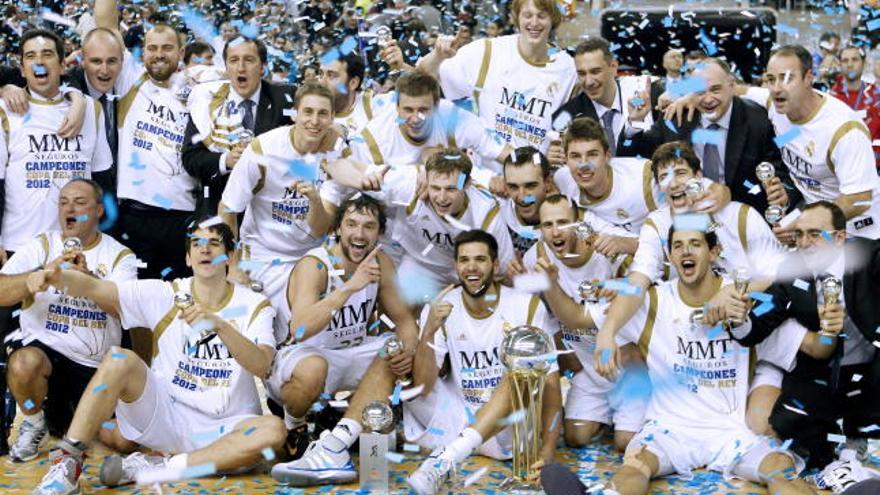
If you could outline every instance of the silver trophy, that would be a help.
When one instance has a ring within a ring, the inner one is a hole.
[[[251,142],[255,136],[254,132],[246,128],[242,127],[238,132],[236,138],[237,138],[232,144],[240,147],[243,149],[247,147]]]
[[[582,299],[589,303],[596,303],[599,301],[598,294],[599,288],[599,284],[592,280],[583,280],[578,287],[578,291]]]
[[[698,178],[692,178],[687,181],[685,185],[685,195],[693,201],[696,198],[703,194],[704,190],[702,180]],[[712,215],[709,215],[710,222],[706,232],[714,232],[723,226],[720,223],[716,222]]]
[[[69,237],[63,240],[63,252],[65,255],[78,253],[82,251],[82,244],[81,240],[77,237]]]
[[[772,226],[778,225],[785,216],[785,208],[779,205],[769,205],[765,211],[764,216],[765,220]]]
[[[392,31],[388,26],[382,25],[376,28],[376,35],[377,43],[380,48],[385,48],[392,39],[393,38]]]
[[[194,304],[194,300],[193,296],[189,293],[184,291],[177,291],[174,295],[174,305],[182,311],[190,307]]]
[[[541,417],[544,386],[545,380],[550,368],[548,356],[553,354],[554,347],[550,338],[542,329],[528,325],[523,325],[511,329],[505,334],[500,347],[500,359],[507,369],[507,375],[512,389],[511,394],[512,410],[525,412],[524,418],[510,426],[513,430],[513,475],[509,482],[500,487],[506,492],[529,493],[541,493],[540,485],[533,481],[539,478],[532,466],[540,459],[542,426]]]
[[[696,331],[704,326],[705,319],[705,315],[704,310],[701,308],[693,311],[690,316],[690,325],[692,331]]]
[[[738,294],[743,295],[747,292],[750,281],[749,272],[747,268],[739,267],[734,269],[733,273],[734,283],[734,289]],[[735,327],[741,325],[743,322],[733,318],[728,318],[728,326]]]
[[[396,336],[391,336],[385,340],[382,349],[383,357],[390,358],[396,356],[404,351],[404,346],[402,341]],[[404,377],[396,377],[396,383],[399,383],[404,388],[408,387],[412,385],[412,377],[408,375]]]
[[[821,281],[821,290],[823,298],[823,305],[832,305],[837,303],[842,290],[842,283],[839,278],[832,276],[828,276]],[[836,333],[827,332],[823,330],[819,330],[819,336],[836,337]]]
[[[366,405],[362,412],[362,422],[368,431],[363,433],[359,437],[360,469],[360,488],[371,493],[389,493],[389,461],[387,457],[388,452],[393,451],[395,435],[394,430],[394,416],[391,407],[384,401],[373,401]]]
[[[762,162],[757,165],[755,170],[757,178],[763,183],[775,177],[775,168],[773,164],[769,162]]]
[[[591,245],[595,240],[597,233],[590,223],[584,220],[575,227],[575,231],[577,238],[586,242]]]

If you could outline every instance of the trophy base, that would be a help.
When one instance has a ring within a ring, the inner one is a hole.
[[[508,478],[499,485],[498,488],[501,492],[508,494],[523,495],[544,495],[545,493],[539,482],[536,481],[532,483],[525,481],[512,478]]]

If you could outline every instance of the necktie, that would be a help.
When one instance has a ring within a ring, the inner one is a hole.
[[[702,171],[704,176],[718,183],[724,184],[724,172],[723,163],[718,148],[716,144],[707,142],[704,146],[703,151]],[[717,132],[720,127],[718,124],[714,123],[708,126],[708,130]]]
[[[243,127],[251,131],[254,131],[255,123],[254,114],[253,110],[254,102],[248,99],[249,100],[244,100],[240,103],[240,107],[243,111],[242,124]]]
[[[115,100],[108,101],[107,94],[105,93],[100,96],[99,101],[103,107],[105,130],[108,142],[114,162],[115,163],[117,155],[118,137],[116,124],[115,107]]]
[[[612,156],[616,156],[616,149],[617,145],[613,125],[614,117],[617,110],[613,109],[609,109],[601,116],[602,123]]]

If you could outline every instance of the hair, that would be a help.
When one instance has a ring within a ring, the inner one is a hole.
[[[169,31],[173,32],[175,35],[175,41],[178,47],[181,47],[180,37],[178,31],[173,27],[164,21],[160,21],[153,24],[153,26],[144,33],[144,44],[145,42],[145,38],[147,33],[151,31],[159,33]]]
[[[684,161],[694,173],[701,171],[701,164],[699,159],[689,144],[683,141],[666,142],[655,150],[651,158],[651,170],[655,181],[659,181],[658,177],[660,169],[664,168],[679,161]]]
[[[844,50],[856,50],[856,51],[863,62],[866,58],[866,53],[863,47],[851,44],[848,44],[840,50],[840,56]]]
[[[771,52],[770,57],[771,58],[775,56],[788,56],[797,58],[801,67],[802,72],[802,76],[812,71],[812,57],[809,51],[801,45],[784,45]]]
[[[365,72],[365,65],[361,56],[354,52],[351,52],[340,59],[345,65],[347,77],[350,80],[356,76],[359,80],[358,84],[354,91],[357,91],[361,89],[364,80]]]
[[[103,198],[104,194],[103,189],[97,182],[91,179],[81,178],[75,178],[68,182],[64,187],[71,184],[78,183],[84,183],[91,187],[92,190],[97,203],[103,204]]]
[[[377,200],[371,196],[364,194],[358,194],[349,199],[345,200],[337,209],[331,227],[331,231],[335,231],[340,228],[346,213],[351,212],[369,213],[377,217],[379,224],[379,233],[385,233],[387,219],[383,205]]]
[[[55,32],[44,29],[29,29],[23,33],[19,44],[20,48],[20,54],[23,60],[24,54],[25,44],[32,39],[42,37],[49,39],[54,42],[56,54],[58,55],[59,61],[63,63],[65,57],[64,42]]]
[[[410,72],[403,74],[396,82],[396,89],[399,95],[403,94],[414,97],[422,96],[428,94],[432,96],[434,103],[438,102],[441,96],[441,91],[439,83],[435,77],[419,68]]]
[[[563,136],[563,147],[567,151],[571,142],[579,140],[586,141],[599,141],[604,151],[608,151],[610,148],[604,128],[594,119],[589,117],[578,117],[571,122]]]
[[[819,39],[819,42],[829,41],[833,39],[834,39],[840,40],[841,39],[840,35],[835,32],[831,31],[825,31],[827,32],[823,32]]]
[[[476,242],[481,243],[487,246],[489,250],[490,256],[493,261],[497,259],[498,248],[498,244],[493,235],[483,230],[475,229],[471,230],[465,231],[457,235],[454,240],[454,259],[457,259],[460,247],[464,244],[472,243]]]
[[[223,52],[222,54],[225,63],[228,50],[231,44],[236,43],[235,47],[239,43],[243,44],[246,43],[251,43],[255,45],[261,63],[266,64],[268,59],[267,50],[266,46],[261,40],[253,38],[247,38],[239,36],[228,41],[224,44]]]
[[[426,162],[425,167],[426,172],[434,172],[442,175],[459,173],[465,175],[465,181],[469,180],[473,165],[470,159],[465,152],[456,148],[443,148],[429,155]]]
[[[547,179],[551,173],[551,166],[545,155],[532,146],[525,146],[514,149],[506,158],[503,165],[503,172],[505,172],[508,166],[517,167],[530,164],[535,165],[535,156],[539,156],[539,163],[536,165],[540,166],[542,179]]]
[[[554,205],[555,204],[567,204],[573,214],[574,221],[579,218],[579,213],[578,208],[575,202],[566,196],[558,193],[554,193],[546,197],[542,203],[541,207],[546,204]]]
[[[230,227],[224,223],[217,223],[204,228],[204,229],[219,235],[222,244],[227,254],[232,252],[235,248],[235,243],[233,233]],[[191,248],[193,241],[196,240],[195,232],[200,229],[199,225],[201,221],[196,221],[188,228],[185,243],[186,250],[188,253]]]
[[[728,62],[720,58],[716,57],[707,57],[699,61],[696,69],[700,69],[699,64],[713,64],[719,67],[726,75],[733,76],[732,68]]]
[[[294,101],[294,107],[298,110],[300,105],[305,98],[310,95],[314,95],[326,98],[330,101],[330,105],[331,109],[334,108],[334,95],[332,90],[317,82],[305,82],[297,89]]]
[[[702,233],[710,250],[715,249],[719,244],[717,234],[713,231],[698,231]],[[673,234],[677,231],[674,221],[670,226],[668,232],[667,243],[667,247],[671,252],[673,241]],[[693,229],[677,229],[683,231],[690,231]]]
[[[610,62],[615,56],[611,50],[609,42],[604,38],[596,36],[595,37],[591,36],[577,45],[575,49],[575,56],[577,56],[596,51],[600,51],[606,60]]]
[[[189,64],[193,56],[197,56],[205,53],[210,51],[213,55],[214,50],[212,46],[202,41],[197,40],[185,46],[184,59],[183,59],[185,64]]]
[[[550,15],[551,21],[551,30],[555,31],[555,29],[562,23],[562,15],[557,4],[556,0],[531,0],[537,9]],[[513,24],[518,28],[518,18],[522,9],[529,0],[513,0],[510,9]]]
[[[832,225],[833,229],[838,231],[846,229],[846,218],[842,209],[836,204],[832,202],[824,200],[820,200],[809,204],[803,207],[800,211],[805,212],[813,209],[817,209],[821,208],[827,210],[831,215]]]
[[[702,60],[708,57],[705,51],[701,49],[689,50],[685,55],[685,60]]]

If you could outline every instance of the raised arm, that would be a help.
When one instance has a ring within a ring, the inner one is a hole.
[[[81,297],[92,300],[104,311],[114,317],[119,317],[120,311],[120,302],[116,283],[99,279],[77,270],[62,270],[57,267],[50,269],[33,272],[29,274],[27,282],[28,289],[32,293],[44,291],[51,285],[66,291],[70,296]]]

